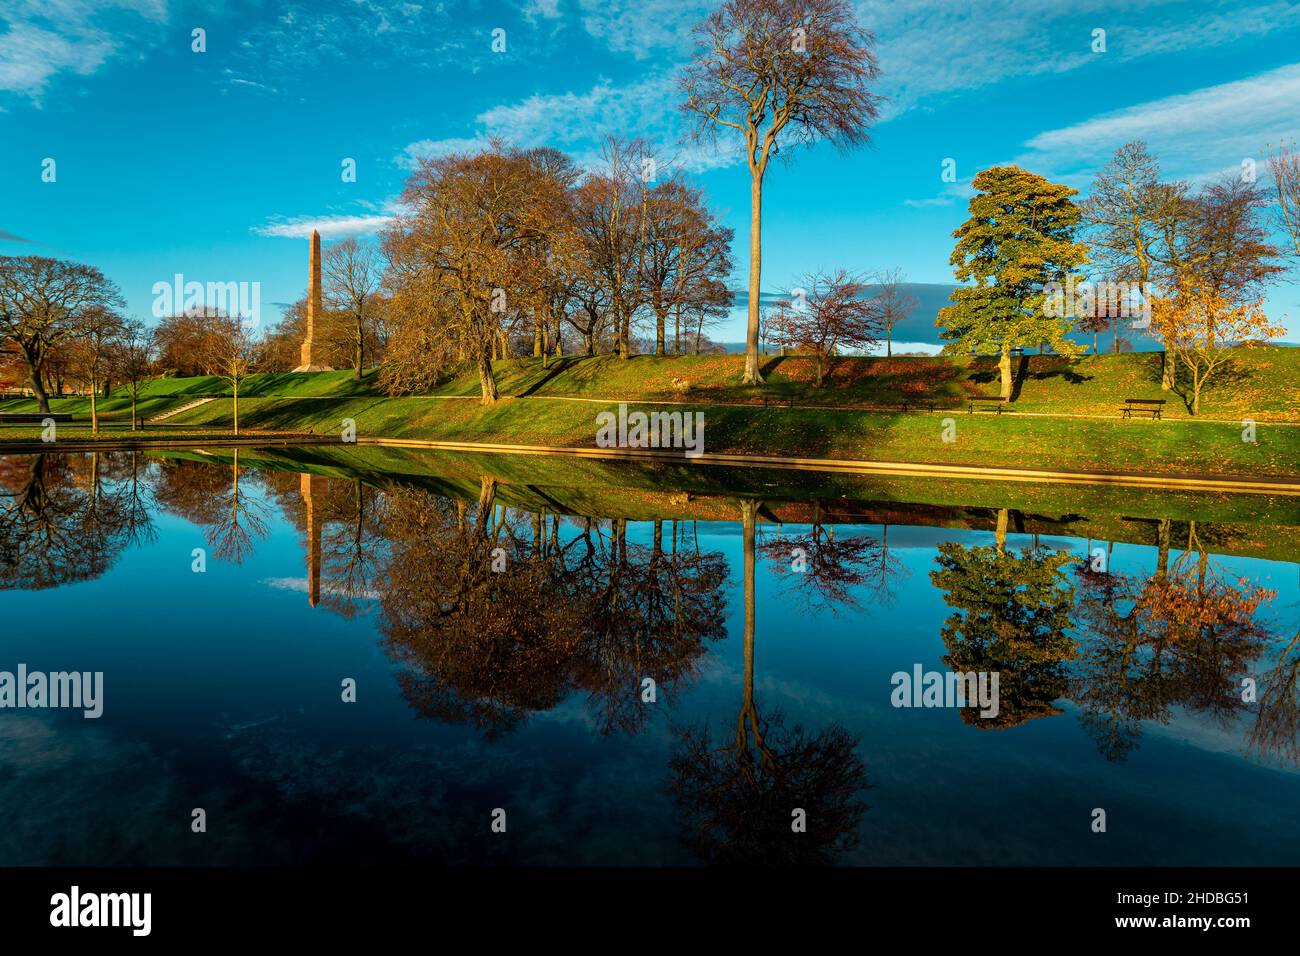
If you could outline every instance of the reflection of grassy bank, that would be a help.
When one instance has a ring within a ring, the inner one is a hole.
[[[944,442],[944,414],[901,414],[805,409],[704,406],[704,450],[713,453],[776,455],[980,466],[1247,478],[1292,477],[1300,470],[1300,427],[1259,425],[1256,443],[1243,442],[1238,424],[1071,419],[951,413],[956,441]],[[596,415],[617,405],[537,400],[505,400],[485,410],[472,400],[424,398],[252,399],[241,402],[241,423],[251,429],[340,434],[345,419],[354,420],[359,435],[452,441],[595,447]],[[217,400],[175,416],[177,424],[209,426],[229,423],[231,401]],[[646,412],[664,409],[641,405]]]
[[[736,520],[736,499],[754,496],[765,503],[764,517],[792,523],[810,522],[816,512],[828,523],[912,525],[993,530],[999,509],[1010,509],[1010,531],[1155,545],[1158,520],[1171,519],[1175,546],[1188,522],[1197,521],[1200,537],[1221,553],[1300,562],[1300,500],[1256,495],[1223,495],[1113,488],[863,476],[815,472],[794,472],[524,456],[434,453],[381,447],[322,446],[240,451],[241,465],[313,472],[380,485],[393,481],[414,484],[444,495],[476,500],[483,476],[497,479],[499,501],[529,511],[632,519]],[[232,453],[214,449],[207,458],[229,461]]]

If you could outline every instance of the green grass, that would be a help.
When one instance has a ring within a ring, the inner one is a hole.
[[[1120,419],[1118,409],[1126,397],[1160,397],[1158,354],[1091,355],[1072,361],[1054,357],[1027,356],[1012,415],[965,415],[962,398],[996,389],[996,368],[991,360],[932,358],[846,358],[833,363],[827,385],[816,389],[809,360],[791,357],[766,360],[767,387],[740,387],[741,356],[616,357],[511,360],[496,365],[503,400],[488,409],[479,406],[477,375],[459,375],[426,396],[385,397],[378,389],[376,372],[357,382],[350,371],[251,375],[241,386],[241,428],[339,436],[350,418],[361,436],[594,447],[596,414],[620,402],[659,401],[689,406],[705,414],[705,448],[708,452],[1073,470],[1253,477],[1294,477],[1300,473],[1300,429],[1269,422],[1300,421],[1300,349],[1237,349],[1229,375],[1203,396],[1201,417],[1193,420],[1171,392],[1165,422]],[[200,397],[228,394],[228,384],[210,377],[148,381],[141,390],[140,413],[147,417]],[[229,429],[233,402],[221,397],[167,419],[168,426]],[[947,408],[935,414],[905,414],[886,410],[903,395]],[[130,405],[120,389],[99,404],[107,423],[124,421]],[[53,399],[52,409],[88,419],[88,398]],[[1242,442],[1239,421],[1247,417],[1259,421],[1257,443]],[[955,420],[956,442],[942,441],[943,418]],[[0,402],[0,410],[34,410],[34,401]],[[794,403],[794,407],[762,405],[763,400]],[[11,426],[0,426],[0,437],[16,434]]]
[[[954,414],[896,414],[832,410],[701,406],[705,424],[704,448],[708,452],[1071,470],[1246,477],[1294,477],[1300,469],[1300,427],[1259,425],[1255,444],[1243,442],[1238,425],[1198,421],[1103,420]],[[487,409],[467,400],[422,397],[390,399],[241,399],[241,425],[249,429],[341,434],[345,418],[355,420],[358,435],[455,441],[595,447],[597,413],[616,409],[615,404],[506,399]],[[186,425],[221,426],[230,421],[231,401],[221,399],[177,415],[172,421]],[[956,441],[944,442],[944,418],[952,418]]]

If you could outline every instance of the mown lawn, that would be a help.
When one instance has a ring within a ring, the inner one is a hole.
[[[1254,443],[1244,442],[1238,425],[1198,421],[1102,420],[952,413],[912,414],[805,409],[698,406],[705,423],[704,448],[706,452],[1094,471],[1230,476],[1280,477],[1300,475],[1300,427],[1259,425]],[[241,426],[249,428],[342,435],[347,420],[353,420],[358,435],[595,448],[598,413],[617,410],[616,404],[506,399],[487,409],[470,399],[418,397],[391,399],[241,399]],[[180,414],[172,420],[187,425],[224,425],[230,421],[231,401],[221,399]],[[956,440],[944,442],[945,420],[950,420]],[[646,412],[666,409],[640,406]]]

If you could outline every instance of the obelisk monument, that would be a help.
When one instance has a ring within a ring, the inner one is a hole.
[[[315,363],[313,355],[317,320],[323,317],[321,250],[320,236],[318,230],[313,230],[310,242],[309,281],[305,335],[301,348],[301,363],[294,372],[325,371],[331,370],[329,366]]]
[[[300,475],[300,492],[305,506],[307,538],[308,580],[308,597],[310,606],[314,608],[318,606],[320,598],[321,564],[322,515],[316,510],[315,503],[316,493],[324,493],[324,479],[317,476],[304,473]]]

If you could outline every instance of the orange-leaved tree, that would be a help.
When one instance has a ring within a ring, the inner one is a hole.
[[[1193,416],[1199,414],[1201,394],[1207,382],[1231,362],[1233,347],[1252,347],[1263,341],[1285,333],[1285,328],[1272,323],[1262,310],[1260,302],[1236,305],[1224,294],[1207,283],[1185,277],[1178,282],[1172,293],[1156,297],[1152,303],[1151,331],[1191,376],[1189,410]]]

